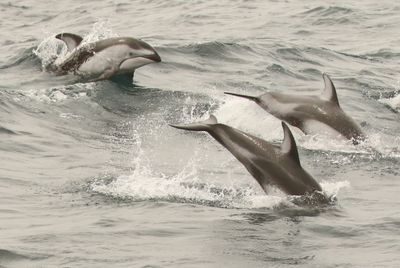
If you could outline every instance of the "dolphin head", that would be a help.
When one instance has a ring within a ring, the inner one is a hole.
[[[117,38],[116,42],[123,47],[119,54],[120,58],[119,73],[128,73],[132,72],[136,69],[145,65],[156,62],[161,62],[161,58],[154,48],[147,43],[141,40],[133,38]]]

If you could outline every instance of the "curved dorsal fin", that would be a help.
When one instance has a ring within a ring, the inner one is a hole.
[[[80,36],[75,34],[67,33],[61,33],[55,36],[55,37],[60,40],[64,41],[67,46],[68,51],[71,51],[78,46],[82,42],[83,38]]]
[[[329,76],[325,73],[324,72],[323,76],[325,87],[322,93],[322,98],[326,100],[334,103],[339,106],[339,102],[337,96],[336,90],[334,85],[332,81]]]
[[[282,153],[287,155],[300,165],[300,162],[297,147],[295,140],[288,126],[283,122],[282,121],[282,126],[284,133],[284,137],[283,141],[281,145],[281,151]]]

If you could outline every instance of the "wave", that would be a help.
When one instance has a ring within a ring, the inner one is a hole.
[[[319,6],[306,11],[301,14],[307,14],[319,16],[327,16],[341,14],[351,14],[355,12],[353,9],[345,7],[333,6],[324,7],[326,6]]]
[[[400,58],[400,52],[397,52],[392,49],[387,48],[383,48],[375,52],[369,53],[367,53],[363,55],[362,56],[370,58],[390,59],[396,59]]]
[[[16,262],[23,262],[25,263],[23,264],[28,264],[26,262],[44,259],[48,257],[49,256],[41,255],[30,255],[32,254],[26,255],[18,253],[15,251],[4,249],[0,249],[0,265],[5,264],[8,266],[9,263]],[[27,266],[25,265],[20,265],[23,266]]]
[[[193,54],[198,56],[210,58],[217,58],[228,59],[232,60],[238,55],[256,55],[258,54],[254,49],[247,45],[235,43],[220,42],[216,41],[200,43],[185,45],[186,46],[181,46],[175,49],[180,51],[180,52]]]
[[[15,132],[10,129],[0,126],[0,134],[16,135],[19,134]]]
[[[26,66],[27,68],[31,68],[32,66],[36,66],[36,65],[41,62],[39,60],[32,51],[36,47],[32,47],[21,50],[17,55],[16,55],[10,59],[7,62],[0,66],[0,69],[7,69],[12,68],[18,66]]]
[[[312,24],[315,25],[324,25],[345,24],[357,24],[364,19],[362,15],[360,15],[358,11],[348,7],[332,6],[320,6],[315,8],[314,8],[301,13],[297,16],[305,16],[313,19]]]
[[[173,177],[168,177],[162,174],[156,175],[139,169],[130,175],[122,175],[115,178],[97,178],[91,181],[89,187],[90,191],[114,198],[129,200],[135,202],[149,201],[160,202],[184,203],[232,209],[269,209],[293,207],[303,203],[301,198],[293,196],[285,196],[276,189],[271,190],[271,194],[267,195],[261,192],[261,190],[250,185],[224,185],[214,182],[201,182],[201,179],[193,174],[184,174],[185,170],[181,173]],[[350,187],[348,181],[341,181],[337,182],[323,182],[321,185],[325,193],[334,200],[340,189]]]

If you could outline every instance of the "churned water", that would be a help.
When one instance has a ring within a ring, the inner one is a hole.
[[[400,3],[386,0],[352,3],[348,1],[248,1],[244,0],[198,1],[125,0],[87,1],[1,0],[0,8],[0,267],[400,267],[400,261],[400,140],[399,136],[400,84]],[[295,94],[318,94],[323,87],[322,72],[328,73],[335,83],[342,108],[362,126],[370,139],[359,146],[322,136],[305,136],[294,129],[303,166],[320,182],[325,192],[336,199],[330,206],[299,207],[293,199],[276,190],[266,196],[240,163],[205,133],[189,133],[171,128],[167,124],[201,120],[213,113],[223,122],[278,144],[283,136],[279,121],[252,103],[224,95],[224,91],[257,95],[269,90]],[[52,36],[61,32],[78,33],[90,41],[112,36],[131,36],[141,38],[156,48],[164,62],[146,66],[136,71],[134,85],[121,85],[113,82],[79,83],[72,76],[55,76],[44,71],[44,67],[58,56],[62,57],[66,49]]]

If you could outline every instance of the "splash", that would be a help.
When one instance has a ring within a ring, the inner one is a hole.
[[[324,193],[328,196],[336,197],[341,189],[350,189],[351,187],[350,183],[347,181],[339,181],[335,182],[327,181],[323,181],[320,183]]]
[[[65,44],[59,40],[55,38],[56,33],[50,36],[45,38],[38,46],[36,49],[33,49],[33,53],[41,60],[42,68],[43,70],[47,70],[54,64],[56,65],[64,60],[68,57],[69,53],[67,52],[67,48]],[[102,39],[119,36],[112,32],[110,22],[107,20],[99,20],[98,22],[94,23],[91,30],[87,34],[83,36],[83,40],[81,45],[87,45]]]
[[[95,90],[94,83],[77,83],[77,84],[65,86],[57,87],[46,89],[34,89],[24,92],[24,96],[28,97],[37,101],[48,103],[60,102],[71,99],[79,99],[84,98],[90,95],[93,90]]]
[[[379,99],[379,103],[380,102],[388,106],[392,109],[397,112],[400,112],[400,94],[398,91],[395,96],[391,98],[383,98]]]
[[[33,54],[37,56],[41,61],[42,69],[45,70],[52,64],[57,61],[58,58],[64,58],[67,53],[67,47],[53,36],[51,36],[46,38],[40,43],[36,49],[33,49]]]
[[[194,154],[179,173],[168,176],[162,173],[156,172],[151,168],[151,163],[147,158],[141,146],[142,142],[140,136],[137,131],[134,131],[134,139],[136,142],[136,150],[137,154],[133,160],[133,172],[129,175],[122,175],[111,179],[97,178],[90,183],[90,190],[98,193],[117,198],[128,199],[136,201],[151,200],[155,200],[171,202],[188,203],[227,208],[269,207],[273,207],[280,203],[285,198],[277,196],[266,196],[260,189],[256,189],[249,185],[229,185],[207,181],[198,171],[199,169],[197,165],[199,151],[195,151]]]
[[[199,172],[200,168],[198,165],[200,151],[195,151],[194,154],[180,172],[169,176],[154,170],[151,166],[151,161],[148,160],[141,146],[141,139],[139,134],[135,130],[134,137],[136,144],[136,152],[139,152],[133,160],[133,172],[128,175],[122,175],[112,178],[97,178],[90,182],[89,189],[94,192],[111,197],[136,201],[162,201],[178,203],[186,203],[233,209],[255,209],[264,208],[271,209],[283,207],[294,207],[293,196],[288,196],[284,194],[277,189],[272,189],[268,196],[255,184],[233,183],[231,179],[226,182],[219,182],[211,181]],[[324,182],[322,185],[324,192],[329,196],[336,196],[340,189],[349,186],[348,182]]]
[[[114,37],[118,37],[118,35],[112,31],[112,27],[110,21],[108,20],[100,20],[93,24],[93,25],[91,30],[85,35],[83,39],[83,43],[90,43],[98,41],[104,39]]]
[[[228,101],[227,101],[217,110],[215,114],[220,122],[251,133],[270,141],[282,140],[283,135],[282,128],[280,124],[280,121],[267,113],[262,109],[253,103],[249,101],[238,99],[233,99]]]
[[[234,209],[256,209],[263,208],[272,209],[280,207],[291,207],[295,206],[292,202],[296,197],[290,196],[286,196],[276,189],[267,196],[260,190],[248,185],[224,185],[207,182],[201,182],[201,177],[192,172],[186,173],[183,171],[175,176],[169,178],[162,174],[155,174],[146,169],[136,170],[132,175],[122,175],[108,182],[103,179],[97,179],[91,182],[90,189],[95,192],[116,198],[127,199],[135,201],[143,201],[147,200],[197,204],[215,207]],[[335,198],[341,189],[345,189],[350,187],[349,181],[341,181],[339,182],[325,182],[321,183],[324,193],[331,198]]]

